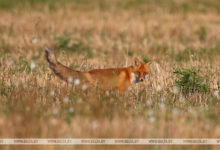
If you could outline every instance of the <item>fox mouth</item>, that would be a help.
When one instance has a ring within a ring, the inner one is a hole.
[[[138,79],[137,83],[138,82],[144,82],[144,79]]]
[[[137,77],[136,82],[136,83],[141,82],[145,81],[143,80],[145,79],[139,79],[141,78],[138,79]]]

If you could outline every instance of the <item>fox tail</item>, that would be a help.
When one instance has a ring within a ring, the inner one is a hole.
[[[51,69],[54,70],[57,65],[57,60],[55,55],[53,51],[47,46],[45,46],[46,54],[46,58],[49,64]]]
[[[71,78],[76,77],[79,75],[79,72],[71,69],[65,66],[58,62],[54,53],[53,50],[52,50],[47,46],[45,46],[46,56],[46,58],[49,64],[49,66],[54,73],[62,79],[66,81],[67,81]]]

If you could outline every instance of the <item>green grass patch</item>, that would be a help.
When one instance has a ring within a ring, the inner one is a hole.
[[[49,7],[51,11],[59,7],[62,7],[66,5],[71,5],[76,9],[82,9],[86,10],[91,9],[98,9],[103,11],[110,10],[114,7],[114,10],[132,10],[143,13],[150,12],[154,12],[156,7],[164,11],[171,13],[181,12],[185,13],[194,12],[204,13],[209,11],[213,11],[219,13],[220,13],[220,1],[216,0],[209,0],[211,1],[203,0],[199,0],[185,1],[181,2],[174,0],[128,0],[124,1],[116,0],[112,1],[102,0],[94,0],[92,1],[86,0],[35,0],[0,0],[0,9],[5,10],[10,10],[14,8],[31,8],[31,9],[35,8],[39,8],[40,7],[35,7],[40,5]]]
[[[187,68],[189,69],[183,68],[174,68],[174,72],[173,72],[176,77],[176,79],[174,83],[174,85],[179,87],[181,89],[182,93],[187,94],[192,94],[196,92],[203,93],[207,93],[210,89],[208,82],[205,79],[205,78],[199,75],[199,70],[193,67],[191,68]]]
[[[170,57],[179,62],[184,61],[189,61],[190,60],[190,56],[194,55],[192,56],[194,56],[195,52],[195,49],[191,48],[187,48],[182,51],[177,51],[177,52],[173,50],[170,55],[172,56]]]
[[[192,47],[185,48],[184,50],[180,51],[178,51],[174,50],[170,52],[169,56],[176,61],[179,62],[189,61],[190,59],[195,60],[201,60],[203,59],[213,61],[213,57],[214,59],[215,57],[220,55],[220,45],[216,45],[210,48],[205,48],[203,47],[196,49]]]
[[[73,42],[72,41],[71,37],[68,35],[63,35],[55,38],[55,44],[54,42],[55,48],[55,49],[62,50],[70,52],[75,52],[80,54],[83,53],[88,54],[86,55],[90,58],[93,57],[93,52],[91,47],[87,45],[83,42],[79,40],[77,40]]]
[[[150,61],[150,59],[149,58],[145,56],[145,58],[144,56],[142,60],[144,60],[142,61],[146,63]]]
[[[196,33],[197,35],[200,40],[203,41],[205,40],[207,34],[206,27],[202,26],[196,31]]]

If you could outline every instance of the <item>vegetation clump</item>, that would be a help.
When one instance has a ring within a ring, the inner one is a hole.
[[[177,78],[174,83],[174,85],[179,87],[184,94],[195,93],[195,92],[204,93],[208,92],[210,88],[208,83],[206,82],[205,81],[204,77],[200,76],[199,73],[200,71],[193,67],[191,68],[187,68],[189,69],[183,68],[174,68],[174,74]]]

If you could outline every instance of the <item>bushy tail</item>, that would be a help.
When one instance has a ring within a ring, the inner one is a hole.
[[[46,52],[46,58],[48,62],[50,67],[56,75],[60,77],[62,79],[66,81],[70,80],[69,79],[69,78],[73,78],[78,76],[79,74],[79,72],[71,69],[65,66],[58,62],[54,53],[50,48],[46,46],[45,48]]]

